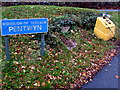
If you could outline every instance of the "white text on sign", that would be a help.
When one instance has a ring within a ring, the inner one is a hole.
[[[42,26],[40,25],[34,25],[32,26],[11,26],[7,29],[9,29],[9,32],[17,32],[24,31],[35,30],[33,31],[39,30],[37,31],[42,30]]]

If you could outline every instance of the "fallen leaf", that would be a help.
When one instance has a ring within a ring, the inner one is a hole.
[[[13,61],[13,63],[18,65],[19,63],[17,61]]]
[[[42,86],[46,86],[45,82],[42,82]]]
[[[111,53],[110,56],[114,56],[114,53]]]
[[[86,73],[81,74],[84,76],[86,76]]]
[[[120,76],[116,75],[115,74],[115,78],[119,79],[120,77]]]
[[[14,43],[10,42],[9,45],[12,45]]]
[[[50,83],[50,79],[49,78],[48,83]]]
[[[105,71],[107,72],[109,70],[106,69]]]

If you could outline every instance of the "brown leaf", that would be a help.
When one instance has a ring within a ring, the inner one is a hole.
[[[86,76],[86,73],[81,74],[84,76]]]
[[[37,82],[33,85],[36,86],[40,86],[40,82]]]
[[[111,53],[110,56],[114,56],[114,53]]]
[[[42,82],[42,86],[46,86],[45,82]]]

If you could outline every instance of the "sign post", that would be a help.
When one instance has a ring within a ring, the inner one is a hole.
[[[44,56],[44,51],[45,43],[44,34],[42,34],[41,37],[41,55]]]
[[[11,35],[22,34],[26,34],[39,33],[43,33],[48,32],[48,19],[46,18],[42,18],[40,19],[10,19],[2,20],[2,26],[1,35],[4,36],[5,36],[5,44],[6,58],[7,60],[10,59],[9,44],[9,37],[5,35]],[[42,34],[41,41],[41,54],[43,57],[44,53],[45,42],[44,39],[44,34]]]
[[[10,59],[10,55],[9,46],[9,37],[7,36],[4,37],[5,43],[5,48],[6,60],[9,60]]]

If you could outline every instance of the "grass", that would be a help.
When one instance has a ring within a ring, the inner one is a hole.
[[[3,65],[2,74],[2,82],[1,86],[5,89],[6,88],[40,88],[44,89],[53,88],[71,88],[80,87],[84,84],[91,80],[93,75],[101,68],[101,66],[107,63],[109,63],[102,59],[106,57],[105,53],[109,51],[111,49],[115,47],[111,45],[112,41],[111,40],[107,41],[104,41],[99,39],[94,36],[93,31],[90,30],[88,31],[80,29],[76,29],[76,30],[77,31],[66,34],[56,32],[52,33],[58,37],[51,38],[57,43],[54,48],[49,44],[48,43],[45,49],[45,56],[41,58],[40,51],[40,44],[37,40],[33,40],[33,37],[37,34],[16,35],[10,36],[10,46],[11,58],[9,61],[5,61],[5,55],[4,48],[2,48],[3,50],[3,56],[1,64]],[[47,6],[33,5],[22,5],[24,6],[19,6],[3,7],[2,12],[2,19],[6,18],[9,19],[16,19],[35,18],[39,18],[46,17],[50,19],[57,16],[57,17],[62,15],[71,13],[72,14],[86,12],[94,12],[99,13],[99,12],[95,10],[78,8],[68,7]],[[68,50],[65,44],[61,41],[60,37],[63,37],[75,39],[78,45],[74,48],[72,50]],[[109,13],[113,15],[112,19],[115,23],[117,26],[117,33],[118,31],[118,18],[116,18],[117,13]],[[116,33],[116,38],[119,38],[117,34]],[[4,43],[3,46],[1,47],[4,47]]]
[[[16,6],[6,7],[5,7],[1,10],[3,11],[2,14],[2,18],[14,19],[17,18],[15,19],[21,18],[19,19],[26,18],[37,18],[46,17],[48,18],[52,16],[62,15],[66,13],[76,13],[76,12],[78,13],[82,11],[84,12],[85,11],[90,11],[92,10],[79,8],[65,7],[50,6],[44,6],[34,5],[36,6],[32,5],[33,6],[29,5],[22,5],[24,6],[20,6],[16,8]],[[93,11],[95,11],[94,9]]]

